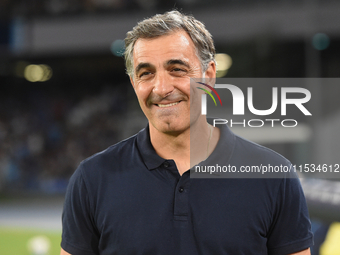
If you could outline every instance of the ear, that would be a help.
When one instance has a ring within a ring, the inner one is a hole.
[[[216,78],[216,65],[214,61],[210,61],[208,65],[208,67],[206,71],[205,70],[205,75],[206,83],[210,85],[210,86],[214,86]]]

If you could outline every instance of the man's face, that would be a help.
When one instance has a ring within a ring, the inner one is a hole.
[[[142,110],[154,128],[163,133],[183,132],[190,127],[190,99],[193,105],[197,105],[196,101],[199,102],[201,93],[190,85],[190,78],[198,78],[202,77],[202,72],[200,62],[196,54],[194,45],[188,34],[184,31],[179,31],[170,34],[151,39],[138,39],[135,44],[133,54],[134,76],[131,80]],[[200,110],[200,103],[197,108],[198,114]]]

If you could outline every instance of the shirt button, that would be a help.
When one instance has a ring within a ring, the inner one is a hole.
[[[165,166],[163,167],[167,167],[166,168],[170,166],[168,165],[170,165],[168,161],[165,161],[163,165]]]
[[[180,186],[179,191],[181,194],[184,190],[184,188],[182,187],[181,188]]]

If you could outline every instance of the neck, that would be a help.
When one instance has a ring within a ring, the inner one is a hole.
[[[219,138],[219,129],[214,128],[207,123],[205,117],[200,120],[196,121],[191,127],[182,132],[174,133],[163,133],[150,124],[150,136],[151,142],[157,154],[165,159],[173,159],[175,162],[179,172],[181,175],[193,166],[206,159],[214,149]]]

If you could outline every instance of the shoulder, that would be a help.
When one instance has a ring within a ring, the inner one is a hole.
[[[234,165],[240,169],[240,177],[249,178],[266,178],[264,179],[272,178],[276,179],[287,178],[298,178],[298,177],[292,164],[287,158],[269,148],[250,141],[234,134],[234,143],[233,148],[232,155],[229,161],[231,165]]]
[[[268,190],[277,190],[273,193],[278,195],[276,198],[285,197],[292,195],[292,198],[298,196],[304,200],[304,197],[299,177],[295,172],[291,162],[286,158],[280,154],[271,149],[245,139],[236,135],[235,136],[236,141],[235,146],[234,157],[238,159],[242,164],[250,166],[257,166],[260,171],[263,179],[258,179],[262,186],[268,188]]]
[[[137,134],[111,146],[106,149],[91,156],[82,161],[80,164],[84,169],[92,168],[105,167],[112,164],[113,162],[117,163],[117,159],[119,159],[123,160],[123,162],[126,157],[131,157],[132,153],[136,146],[136,140]]]
[[[253,142],[236,135],[235,136],[235,146],[233,156],[240,157],[244,160],[246,160],[245,159],[251,163],[256,163],[254,162],[262,163],[278,165],[281,165],[279,164],[290,166],[291,162],[286,158],[280,154],[271,149]]]
[[[135,135],[111,146],[106,149],[91,156],[83,160],[75,171],[70,180],[71,183],[75,181],[80,181],[84,182],[85,186],[89,187],[93,184],[99,185],[101,183],[105,183],[111,175],[122,171],[127,169],[130,162],[135,161],[139,155],[136,143],[136,139],[137,135]]]

